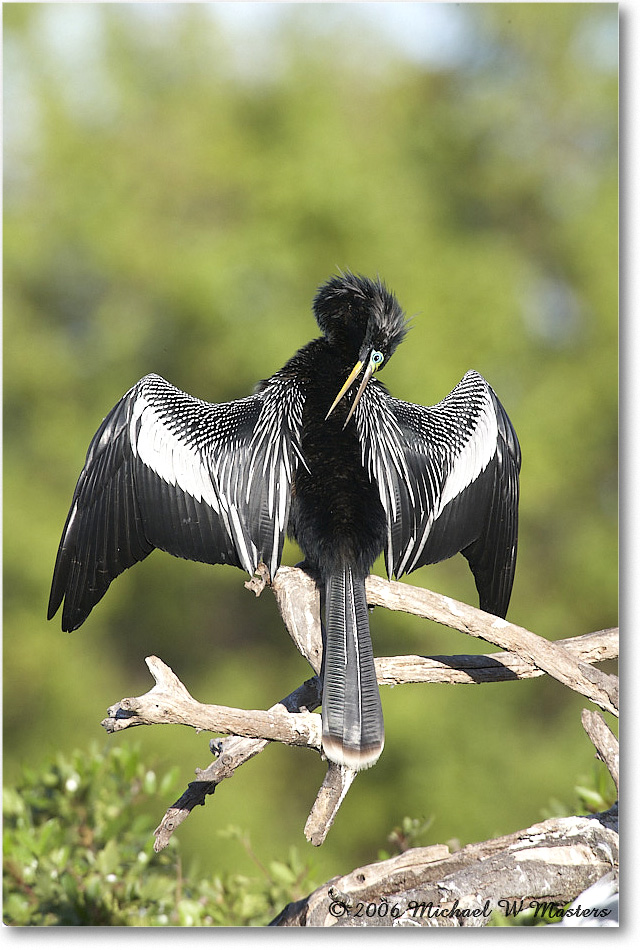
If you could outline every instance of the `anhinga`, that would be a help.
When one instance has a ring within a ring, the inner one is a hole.
[[[471,370],[441,402],[428,408],[396,400],[372,374],[386,364],[407,330],[400,304],[381,282],[347,273],[332,278],[319,288],[313,307],[322,335],[299,350],[275,375],[259,384],[252,396],[222,404],[211,404],[189,396],[156,375],[146,375],[112,408],[91,442],[59,546],[48,610],[51,619],[64,599],[62,628],[70,631],[80,626],[116,576],[158,547],[176,556],[204,562],[233,564],[252,574],[263,561],[273,578],[279,565],[286,532],[297,541],[319,581],[325,612],[322,716],[324,749],[329,759],[359,770],[374,763],[383,749],[384,729],[369,629],[365,579],[382,549],[390,577],[463,553],[470,563],[483,609],[504,618],[509,603],[516,561],[520,447],[509,418],[487,381]]]

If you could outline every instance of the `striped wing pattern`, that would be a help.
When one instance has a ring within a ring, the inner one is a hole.
[[[400,576],[428,563],[435,563],[462,552],[468,559],[476,581],[482,609],[505,617],[513,583],[517,545],[518,476],[522,458],[518,441],[507,414],[489,384],[477,373],[470,370],[448,396],[433,407],[416,406],[390,397],[382,386],[369,386],[355,414],[364,463],[379,489],[381,502],[388,515],[388,533],[385,556],[389,576]]]
[[[211,563],[231,563],[252,574],[260,561],[266,563],[272,577],[279,566],[289,515],[292,477],[300,458],[299,441],[303,397],[293,380],[275,376],[254,395],[218,406],[193,398],[154,374],[142,378],[109,413],[91,442],[84,467],[77,484],[57,556],[48,613],[52,617],[64,599],[62,629],[77,629],[117,575],[148,555],[156,547],[180,557]]]

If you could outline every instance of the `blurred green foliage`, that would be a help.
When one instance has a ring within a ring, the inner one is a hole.
[[[272,860],[265,867],[255,854],[247,833],[234,826],[217,831],[213,842],[226,840],[244,851],[254,865],[252,874],[203,875],[196,864],[184,869],[176,835],[164,851],[156,855],[149,846],[154,823],[151,815],[160,802],[177,792],[177,768],[159,778],[140,746],[108,748],[92,743],[86,753],[76,750],[68,756],[59,753],[36,769],[25,765],[15,786],[3,791],[3,921],[11,926],[266,926],[289,902],[301,899],[322,883],[311,878],[298,848],[290,846],[281,860]],[[406,817],[387,837],[392,850],[379,851],[380,861],[422,844],[431,824]],[[576,789],[585,812],[583,799],[590,798],[591,810],[605,810],[613,801],[604,798],[599,786],[604,774],[598,774],[594,787]],[[526,912],[513,921],[497,912],[492,924],[533,924],[533,914]],[[557,814],[578,813],[556,803]]]
[[[109,408],[141,375],[154,370],[194,395],[217,402],[244,395],[317,332],[309,307],[315,288],[339,267],[384,277],[413,319],[414,329],[382,377],[395,395],[426,405],[440,400],[471,366],[483,373],[497,391],[519,434],[524,456],[518,570],[509,619],[554,639],[617,623],[617,94],[617,6],[613,4],[507,4],[455,4],[460,39],[451,61],[436,65],[407,58],[352,4],[287,4],[261,29],[232,32],[215,10],[200,4],[10,4],[4,12],[4,664],[5,782],[17,781],[21,762],[42,763],[52,744],[63,754],[88,744],[111,702],[150,688],[143,657],[161,655],[199,700],[256,708],[269,706],[310,674],[286,636],[269,592],[256,601],[244,588],[241,572],[178,561],[158,552],[118,579],[79,633],[68,636],[44,619],[57,543],[89,440]],[[278,861],[297,843],[321,881],[374,858],[384,833],[408,815],[430,824],[430,841],[481,840],[535,821],[543,801],[565,798],[594,756],[580,723],[581,699],[549,679],[474,688],[410,686],[382,692],[388,745],[377,767],[358,777],[322,849],[308,847],[301,833],[325,767],[303,750],[268,749],[180,828],[181,850],[209,873],[249,873],[252,861],[230,841],[213,841],[217,826],[246,829],[262,862]],[[485,653],[484,644],[413,618],[376,611],[371,621],[376,653]],[[207,739],[178,727],[144,730],[144,757],[179,767],[181,788],[208,759]],[[407,580],[475,604],[474,586],[463,558],[413,573]],[[132,743],[127,733],[108,740],[123,751]],[[296,564],[298,552],[288,543],[283,560]]]
[[[290,848],[286,861],[273,861],[265,868],[253,856],[248,840],[232,828],[224,836],[242,846],[259,867],[252,876],[236,874],[201,876],[193,870],[189,876],[184,875],[176,841],[171,842],[168,850],[155,855],[149,845],[154,823],[150,813],[163,797],[176,792],[176,769],[166,774],[160,781],[137,747],[101,749],[95,744],[88,753],[74,752],[70,757],[59,755],[40,772],[26,767],[16,788],[5,791],[3,806],[4,823],[3,846],[4,860],[3,921],[14,926],[238,926],[267,925],[291,899],[297,899],[315,889],[295,848]]]

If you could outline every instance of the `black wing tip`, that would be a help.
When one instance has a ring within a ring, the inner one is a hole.
[[[65,624],[64,621],[61,625],[62,632],[67,633],[71,633],[80,628],[86,618],[84,617],[76,623],[69,623]]]
[[[49,621],[54,618],[61,606],[65,597],[66,583],[59,575],[58,568],[58,564],[54,572],[47,610],[47,620]]]
[[[66,600],[62,611],[61,626],[62,632],[72,632],[79,628],[85,621],[91,611],[91,606],[88,611],[82,608],[68,609]],[[53,620],[61,606],[63,598],[61,597],[57,599],[51,598],[47,610],[47,621]]]
[[[479,604],[481,610],[494,616],[500,619],[505,620],[508,609],[508,603],[505,604],[501,603],[499,604],[488,602],[480,598]]]
[[[476,575],[471,562],[471,569],[475,577],[475,581],[479,596],[480,609],[501,619],[505,619],[509,608],[513,589],[516,559],[513,553],[506,568],[498,574],[491,574],[487,571],[478,571]]]
[[[66,602],[63,611],[61,625],[62,631],[70,633],[78,629],[86,620],[92,608],[86,609],[82,607],[78,607],[72,610],[67,610]]]

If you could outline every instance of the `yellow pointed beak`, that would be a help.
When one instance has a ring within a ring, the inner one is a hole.
[[[364,361],[358,361],[355,365],[344,384],[337,395],[325,418],[327,420],[341,399],[361,372],[364,365]]]
[[[360,359],[355,365],[347,379],[337,395],[325,418],[327,419],[363,369],[365,362]],[[375,369],[376,363],[370,358],[368,364],[358,391],[344,424],[344,429],[351,418],[371,376]]]

